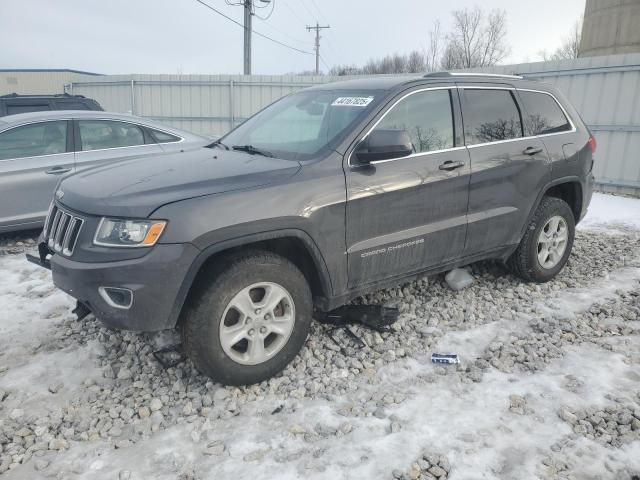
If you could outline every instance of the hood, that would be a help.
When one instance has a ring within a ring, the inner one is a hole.
[[[74,210],[92,215],[145,218],[162,205],[196,197],[262,186],[288,178],[301,168],[298,162],[218,149],[203,148],[191,151],[135,158],[87,170],[64,179],[60,184],[56,193],[60,203]],[[57,193],[62,191],[62,199]]]

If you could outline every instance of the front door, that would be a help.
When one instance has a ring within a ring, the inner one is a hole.
[[[0,227],[19,226],[26,228],[35,227],[42,224],[49,205],[52,200],[55,188],[60,179],[74,172],[74,154],[67,136],[70,131],[70,121],[59,120],[34,123],[19,126],[0,132]]]
[[[373,162],[366,166],[345,165],[347,188],[346,226],[349,284],[350,288],[370,284],[378,280],[398,277],[443,263],[461,254],[465,243],[469,174],[469,159],[467,150],[461,143],[457,90],[446,87],[417,89],[405,94],[390,107],[376,123],[374,129],[401,129],[407,131],[412,140],[414,152],[403,158]]]

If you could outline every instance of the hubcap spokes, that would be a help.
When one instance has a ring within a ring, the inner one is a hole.
[[[223,314],[219,333],[222,348],[231,359],[238,363],[248,365],[254,365],[262,363],[270,359],[285,346],[293,330],[295,319],[295,309],[293,299],[287,290],[280,285],[270,282],[261,282],[249,286],[243,289],[234,296],[227,306]]]
[[[537,249],[538,262],[543,268],[548,269],[554,268],[561,260],[566,250],[569,236],[568,228],[564,218],[560,216],[555,216],[550,218],[541,230],[539,235]]]

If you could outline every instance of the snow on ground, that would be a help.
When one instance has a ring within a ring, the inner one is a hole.
[[[594,193],[587,215],[578,227],[582,229],[600,229],[610,227],[622,226],[640,231],[640,206],[637,199],[621,196],[616,196],[599,193]]]
[[[0,256],[0,473],[10,479],[56,478],[99,479],[165,479],[226,478],[243,479],[478,478],[521,479],[525,478],[632,479],[640,473],[640,200],[596,194],[578,235],[570,262],[556,280],[543,285],[525,284],[490,262],[472,266],[475,284],[458,292],[450,291],[442,275],[379,292],[361,299],[366,303],[397,303],[402,315],[392,331],[379,335],[356,327],[368,347],[344,355],[326,338],[324,326],[316,325],[301,355],[279,376],[260,385],[242,388],[220,387],[195,372],[189,363],[165,371],[157,365],[150,352],[171,340],[172,334],[148,335],[109,331],[92,318],[77,323],[70,312],[74,302],[51,285],[49,274],[16,255]],[[458,367],[432,365],[429,355],[433,352],[457,352],[463,360]]]

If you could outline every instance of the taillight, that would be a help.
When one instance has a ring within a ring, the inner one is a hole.
[[[590,136],[588,140],[587,145],[593,154],[596,151],[597,147],[597,142],[595,138],[596,137]]]

